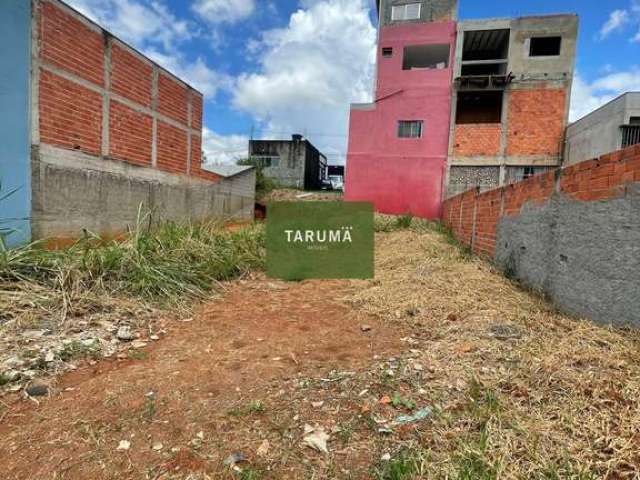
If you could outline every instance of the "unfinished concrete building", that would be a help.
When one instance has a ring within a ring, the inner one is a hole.
[[[327,158],[308,140],[301,135],[292,135],[292,140],[251,140],[249,144],[249,151],[250,159],[253,164],[262,168],[265,176],[274,180],[279,186],[310,190],[318,190],[322,188],[323,182],[327,180]]]
[[[568,126],[566,135],[563,164],[568,165],[600,157],[605,154],[629,147],[640,143],[640,92],[629,92],[622,95]]]
[[[136,222],[139,206],[156,214],[156,218],[184,221],[223,218],[249,219],[253,217],[255,186],[245,188],[203,168],[201,158],[203,95],[192,87],[59,0],[1,0],[0,5],[0,41],[3,61],[0,65],[0,109],[3,113],[0,131],[0,180],[3,192],[13,192],[0,203],[0,233],[11,246],[43,238],[76,238],[84,229],[106,235],[116,235]]]
[[[454,75],[448,169],[447,197],[477,186],[484,190],[521,180],[560,165],[565,128],[568,120],[570,96],[574,67],[578,21],[575,15],[551,15],[510,19],[476,20],[458,23],[456,57]]]
[[[524,178],[559,164],[565,128],[568,120],[570,93],[573,75],[578,21],[575,15],[536,16],[513,19],[457,21],[457,0],[378,0],[379,40],[377,60],[377,79],[373,103],[354,104],[351,109],[345,199],[355,201],[372,201],[378,211],[395,214],[410,213],[427,218],[438,218],[443,198],[477,186],[487,189]]]

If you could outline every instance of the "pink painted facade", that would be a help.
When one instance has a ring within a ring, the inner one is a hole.
[[[378,73],[374,104],[354,105],[351,111],[346,175],[345,198],[349,201],[373,201],[377,212],[393,214],[410,214],[426,218],[439,218],[448,153],[452,87],[452,67],[454,63],[456,32],[456,24],[453,20],[444,22],[414,23],[384,26],[380,29],[377,64]],[[450,59],[447,68],[403,70],[403,47],[430,44],[449,44]],[[398,121],[423,120],[422,138],[398,138]],[[381,55],[383,49],[393,48],[391,57]]]

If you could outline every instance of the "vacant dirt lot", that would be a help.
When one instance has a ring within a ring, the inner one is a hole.
[[[611,330],[561,316],[543,300],[502,278],[482,261],[471,259],[429,227],[377,234],[376,280],[281,283],[257,276],[228,284],[222,297],[202,306],[193,317],[167,322],[167,334],[130,358],[87,364],[59,379],[47,398],[27,399],[17,393],[4,397],[0,406],[0,453],[3,479],[203,479],[207,478],[274,479],[448,479],[538,478],[543,479],[640,478],[640,344],[636,333]]]

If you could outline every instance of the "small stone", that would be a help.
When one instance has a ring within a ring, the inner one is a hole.
[[[49,389],[47,385],[38,384],[27,387],[25,391],[28,395],[32,397],[45,396],[49,393]]]
[[[268,440],[265,439],[258,448],[257,450],[257,454],[259,457],[263,457],[267,456],[268,453],[270,448],[270,444]]]
[[[49,351],[45,353],[44,361],[47,363],[51,363],[54,361],[55,357],[55,356],[54,352],[50,351]]]
[[[13,356],[4,361],[3,365],[8,369],[16,369],[25,366],[26,362],[23,360],[15,356]]]
[[[127,451],[130,449],[131,443],[130,441],[126,440],[122,440],[121,442],[120,440],[118,447],[117,446],[117,451]]]
[[[5,372],[4,371],[3,377],[9,382],[14,382],[18,380],[21,376],[20,372],[16,370],[9,370]]]
[[[317,409],[322,407],[324,405],[324,401],[319,401],[317,402],[311,402],[312,407]]]
[[[157,442],[153,444],[152,449],[155,451],[161,451],[164,447],[162,443],[158,442]]]
[[[372,330],[372,327],[370,325],[364,324],[363,326],[362,324],[360,328],[362,332],[368,332]]]
[[[139,349],[143,348],[147,346],[147,343],[143,341],[137,340],[136,340],[132,342],[131,346],[135,349]]]
[[[413,366],[414,370],[418,371],[422,371],[424,368],[421,364],[417,363],[416,362]]]
[[[238,462],[239,463],[247,461],[246,456],[241,452],[237,452],[230,455],[225,459],[223,463],[226,466],[234,467]]]
[[[134,334],[129,326],[121,326],[118,330],[116,336],[119,340],[124,341],[131,341],[136,338]]]
[[[391,459],[391,455],[388,453],[386,453],[382,455],[381,458],[382,461],[390,461]]]
[[[157,335],[154,334],[150,336],[150,339],[154,341],[157,341],[161,338]]]

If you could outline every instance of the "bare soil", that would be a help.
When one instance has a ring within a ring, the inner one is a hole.
[[[174,325],[165,339],[148,347],[140,360],[103,361],[93,366],[88,365],[60,379],[50,397],[34,402],[16,396],[5,398],[0,435],[3,479],[53,478],[90,479],[184,478],[193,473],[223,474],[223,459],[235,452],[242,452],[257,465],[272,469],[268,478],[297,478],[305,470],[304,461],[323,461],[312,451],[297,447],[289,452],[278,444],[283,436],[300,437],[304,423],[326,422],[326,413],[313,408],[310,403],[331,397],[330,381],[322,397],[293,402],[298,381],[311,381],[368,365],[375,355],[388,355],[399,347],[401,332],[383,325],[378,319],[351,310],[337,299],[348,287],[347,282],[308,282],[289,284],[264,280],[234,282],[223,299],[204,306],[193,318]],[[279,461],[254,459],[256,449],[267,438],[273,443],[268,456]],[[116,451],[122,439],[131,443],[128,451]],[[261,411],[251,412],[251,403],[262,405]],[[353,404],[349,415],[357,414],[360,406]],[[371,331],[362,332],[362,324],[370,325]]]

